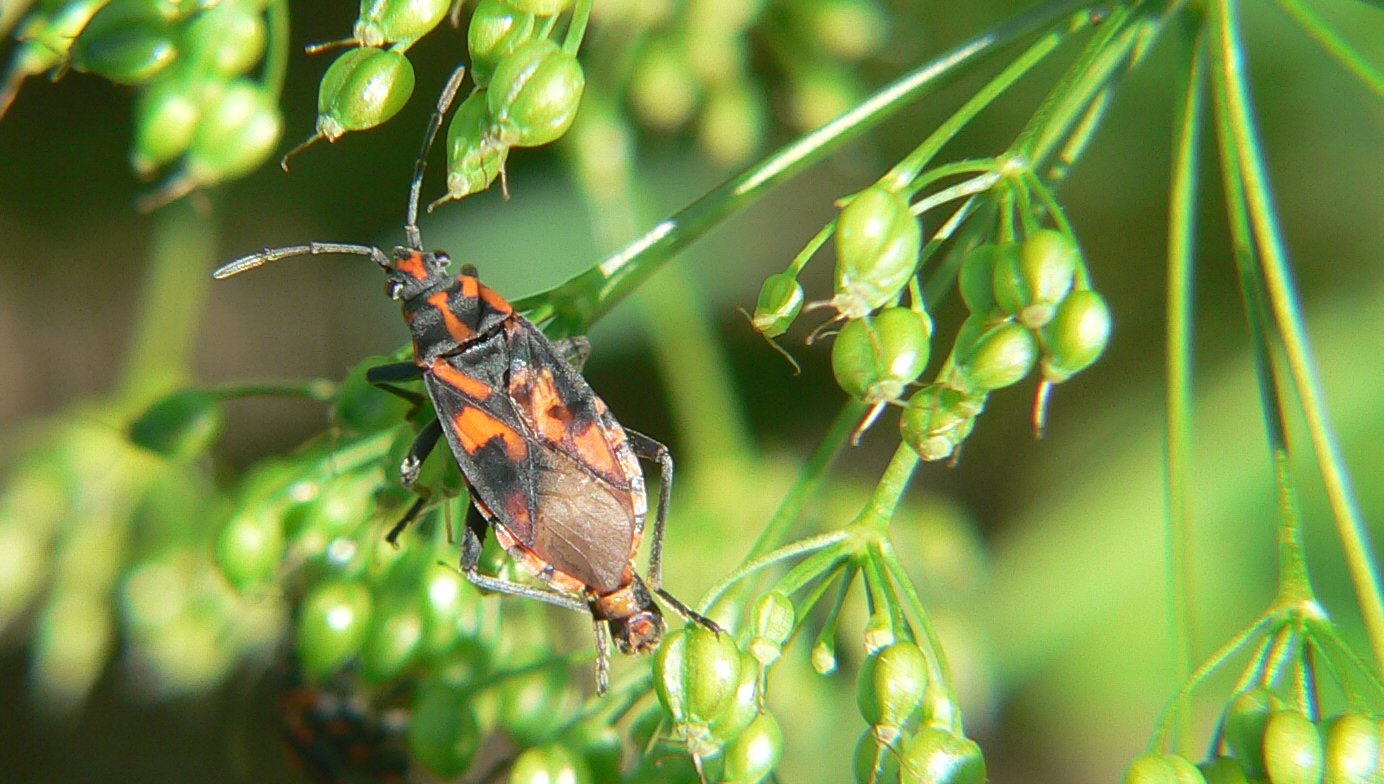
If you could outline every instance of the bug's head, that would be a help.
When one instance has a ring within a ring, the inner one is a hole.
[[[409,301],[447,281],[450,258],[444,251],[427,252],[400,247],[395,249],[393,255],[385,269],[387,275],[386,292],[391,299]]]
[[[663,637],[664,625],[662,614],[642,581],[635,577],[630,584],[613,593],[597,598],[593,604],[597,617],[607,621],[618,649],[624,654],[646,653],[655,649]]]

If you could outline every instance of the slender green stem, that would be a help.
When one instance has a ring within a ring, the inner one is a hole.
[[[290,37],[290,20],[287,0],[269,0],[266,7],[267,17],[267,45],[263,71],[263,83],[267,92],[277,103],[284,85],[289,57]]]
[[[1089,24],[1089,14],[1079,14],[1067,25],[1047,32],[1039,38],[1024,52],[968,100],[919,145],[879,180],[878,184],[888,189],[897,190],[908,187],[939,151],[982,111],[1058,47],[1063,41]]]
[[[189,373],[190,358],[211,278],[205,271],[215,263],[218,232],[217,212],[214,208],[206,215],[201,215],[187,200],[170,205],[156,214],[152,241],[135,324],[130,336],[117,390],[117,398],[123,405],[141,407],[151,398],[186,380]]]
[[[1365,625],[1377,662],[1384,662],[1384,601],[1368,535],[1354,497],[1349,473],[1335,436],[1291,272],[1253,122],[1236,19],[1236,6],[1233,0],[1219,0],[1212,4],[1220,55],[1217,64],[1227,91],[1228,122],[1239,154],[1251,220],[1259,247],[1269,304],[1284,345],[1288,368],[1303,410]]]
[[[1205,110],[1205,43],[1199,33],[1192,44],[1183,100],[1179,106],[1171,183],[1168,250],[1167,321],[1166,359],[1168,384],[1166,416],[1165,541],[1170,635],[1175,682],[1184,681],[1191,667],[1193,605],[1191,595],[1191,521],[1188,499],[1192,437],[1191,385],[1192,381],[1192,316],[1198,183]],[[1187,731],[1190,718],[1185,700],[1174,706],[1173,718],[1180,736]]]
[[[918,454],[908,444],[900,444],[865,506],[851,525],[852,529],[863,532],[868,536],[882,536],[887,533],[888,527],[920,461]]]
[[[945,692],[952,701],[956,703],[955,685],[945,650],[916,588],[891,543],[886,540],[881,547],[881,556],[886,569],[899,587],[913,612],[931,654],[928,658],[929,665],[934,671],[935,680],[945,685]],[[959,703],[957,709],[958,723],[960,723],[960,710]]]
[[[334,382],[324,379],[312,379],[303,381],[251,382],[212,387],[206,390],[221,400],[225,400],[261,396],[300,397],[320,402],[329,402],[334,399],[339,386]]]
[[[1272,615],[1264,614],[1228,641],[1191,674],[1165,710],[1158,724],[1149,746],[1150,750],[1165,750],[1169,748],[1166,743],[1172,722],[1174,708],[1183,703],[1192,695],[1202,682],[1219,668],[1244,645],[1276,618]]]
[[[786,271],[795,277],[804,269],[808,262],[833,234],[837,225],[835,218],[820,229],[814,236],[795,257]]]
[[[1379,98],[1384,99],[1384,72],[1365,59],[1360,52],[1344,39],[1314,11],[1306,6],[1299,0],[1277,0],[1278,5],[1319,45],[1340,65],[1359,80]]]
[[[1340,638],[1338,630],[1327,620],[1319,618],[1307,618],[1305,622],[1305,626],[1314,639],[1325,648],[1330,647],[1329,655],[1343,659],[1373,688],[1379,698],[1384,700],[1384,682],[1369,665],[1348,645]]]
[[[564,52],[574,55],[578,52],[584,38],[593,4],[593,0],[578,0],[573,11],[572,19],[565,36],[562,48]]]
[[[706,592],[699,604],[703,613],[709,611],[729,589],[743,579],[768,567],[786,560],[811,553],[843,541],[849,535],[843,530],[837,530],[789,544],[744,564]]]
[[[963,198],[971,197],[990,190],[1000,180],[1001,174],[991,171],[981,175],[945,188],[922,199],[911,206],[910,211],[915,215],[922,215],[944,204]]]
[[[1068,15],[1094,4],[1088,0],[1052,0],[948,51],[890,83],[835,120],[779,149],[741,174],[720,185],[591,268],[554,288],[515,303],[521,310],[532,311],[536,320],[558,319],[564,331],[580,331],[630,293],[684,247],[779,184],[821,160],[846,143],[885,120],[912,101],[936,89],[1009,44]]]

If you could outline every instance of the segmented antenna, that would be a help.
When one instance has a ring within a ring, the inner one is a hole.
[[[213,278],[224,279],[248,270],[256,268],[268,263],[291,257],[309,255],[342,254],[367,256],[383,269],[389,270],[389,261],[384,252],[375,247],[353,244],[312,242],[306,245],[289,246],[271,249],[267,248],[257,253],[234,260],[220,267],[213,272]]]
[[[421,152],[416,162],[414,175],[411,183],[406,225],[405,229],[406,241],[411,249],[421,251],[422,247],[420,234],[417,224],[418,206],[427,163],[427,158],[446,113],[452,104],[464,78],[466,70],[464,65],[458,67],[452,74],[439,97],[436,109],[430,118]]]

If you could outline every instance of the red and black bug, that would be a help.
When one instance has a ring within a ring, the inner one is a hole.
[[[276,260],[303,255],[340,254],[367,256],[387,274],[387,295],[400,302],[413,339],[414,361],[371,369],[369,380],[409,399],[421,398],[393,384],[421,377],[437,416],[420,431],[401,468],[403,484],[410,485],[439,438],[444,436],[469,486],[472,503],[463,535],[461,566],[471,582],[484,589],[533,598],[592,614],[598,644],[597,691],[605,691],[608,677],[607,624],[622,652],[648,652],[660,641],[664,621],[651,595],[658,595],[681,614],[713,629],[717,627],[661,588],[662,543],[673,474],[673,460],[665,445],[621,426],[579,372],[589,347],[584,338],[552,341],[493,290],[478,281],[474,266],[464,264],[459,275],[448,274],[449,256],[423,250],[415,219],[426,159],[442,119],[460,84],[460,69],[448,83],[430,123],[411,186],[405,231],[407,245],[388,253],[369,245],[318,243],[264,250],[221,266],[213,275],[222,279]],[[548,589],[515,583],[478,572],[483,537],[491,527],[506,552],[548,584]],[[639,457],[659,465],[661,480],[652,538],[648,584],[641,580],[633,565],[649,508]],[[424,506],[421,498],[387,536],[392,542]]]

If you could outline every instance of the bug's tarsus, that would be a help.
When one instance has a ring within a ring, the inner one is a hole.
[[[440,420],[434,418],[419,431],[400,467],[400,478],[403,485],[407,488],[411,488],[417,480],[423,463],[434,449],[443,432]]]
[[[400,536],[406,529],[421,513],[427,499],[420,497],[411,505],[404,515],[391,529],[384,537],[389,544],[397,549],[398,546],[397,541]]]
[[[435,110],[430,118],[421,151],[415,163],[415,169],[410,188],[407,217],[405,228],[406,241],[411,249],[422,251],[421,238],[417,223],[419,201],[427,164],[427,159],[445,115],[455,98],[466,72],[465,66],[459,66],[450,76],[440,96]]]

